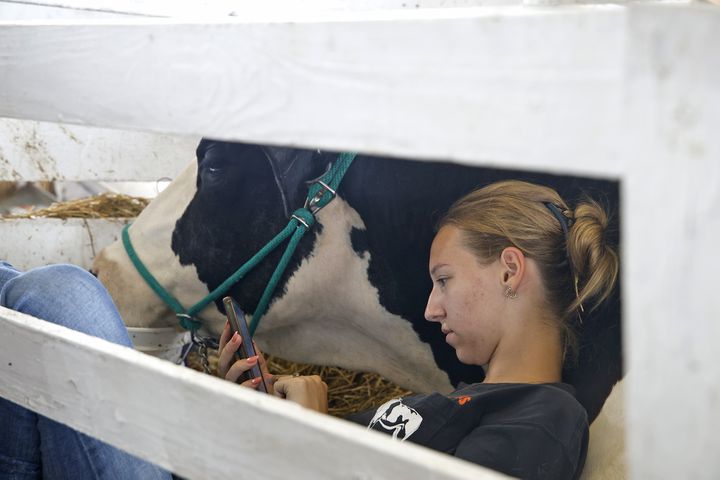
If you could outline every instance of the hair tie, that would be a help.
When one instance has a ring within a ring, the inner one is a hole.
[[[568,219],[554,203],[550,202],[544,202],[544,204],[553,215],[559,222],[564,234],[566,245],[565,253],[573,278],[574,287],[577,299],[579,299],[578,277],[574,270],[571,258],[569,252],[568,234],[569,230]],[[579,308],[578,317],[581,325],[582,323],[582,319],[580,312],[585,312],[582,303],[579,303]]]
[[[554,204],[550,202],[545,202],[544,204],[550,211],[558,220],[562,228],[567,244],[567,240],[569,228],[567,221],[568,219],[562,213],[558,207]]]

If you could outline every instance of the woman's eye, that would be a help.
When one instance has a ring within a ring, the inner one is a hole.
[[[436,283],[442,287],[443,287],[446,285],[447,279],[446,277],[441,277],[436,280]]]

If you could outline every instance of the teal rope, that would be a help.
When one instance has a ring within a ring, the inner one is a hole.
[[[302,217],[307,224],[308,228],[293,218],[292,220],[297,224],[297,228],[290,240],[286,249],[270,279],[253,314],[249,329],[251,336],[253,336],[255,331],[258,326],[261,319],[266,312],[271,298],[278,283],[298,245],[301,239],[309,228],[315,223],[315,217],[311,212],[304,208],[295,211],[293,215]]]
[[[336,161],[331,168],[321,179],[330,186],[333,190],[337,191],[343,178],[356,156],[356,153],[341,153]],[[308,200],[317,197],[319,193],[324,192],[315,203],[318,210],[328,204],[334,197],[332,193],[328,191],[319,183],[315,183],[308,189]]]
[[[122,231],[122,242],[129,257],[141,276],[153,290],[175,313],[178,317],[181,325],[185,329],[194,331],[201,327],[201,322],[184,316],[186,313],[185,309],[180,302],[164,289],[154,276],[149,272],[140,259],[130,240],[129,233],[130,224],[126,224]]]
[[[129,235],[129,224],[125,226],[122,232],[122,239],[126,252],[141,276],[153,290],[176,314],[182,327],[193,332],[203,325],[195,316],[212,302],[216,300],[226,292],[287,238],[291,238],[257,305],[250,326],[250,334],[254,334],[260,320],[266,312],[274,291],[302,237],[315,222],[314,213],[328,204],[336,196],[318,181],[309,187],[306,203],[311,209],[302,208],[295,211],[287,226],[257,253],[237,270],[227,279],[204,298],[186,310],[179,301],[167,292],[143,264],[132,245]],[[336,192],[344,176],[355,158],[356,153],[342,153],[328,171],[320,180]],[[304,224],[294,217],[302,218]]]
[[[287,226],[257,253],[237,270],[227,279],[201,300],[188,309],[188,314],[193,316],[200,312],[209,304],[213,302],[228,291],[232,286],[240,280],[278,246],[295,231],[298,223],[296,219],[291,219]]]

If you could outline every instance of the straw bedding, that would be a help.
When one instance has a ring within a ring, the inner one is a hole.
[[[99,195],[66,202],[54,203],[47,208],[29,211],[25,213],[4,216],[3,218],[56,218],[60,219],[71,218],[103,218],[136,217],[150,201],[148,199],[119,194],[104,193]]]

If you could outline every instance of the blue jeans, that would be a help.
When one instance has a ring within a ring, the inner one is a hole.
[[[55,479],[81,480],[90,479],[171,479],[171,474],[156,466],[0,397],[0,480]],[[104,287],[89,273],[73,265],[52,265],[21,273],[5,262],[0,262],[0,305],[119,344],[132,347],[128,333],[112,301]]]

